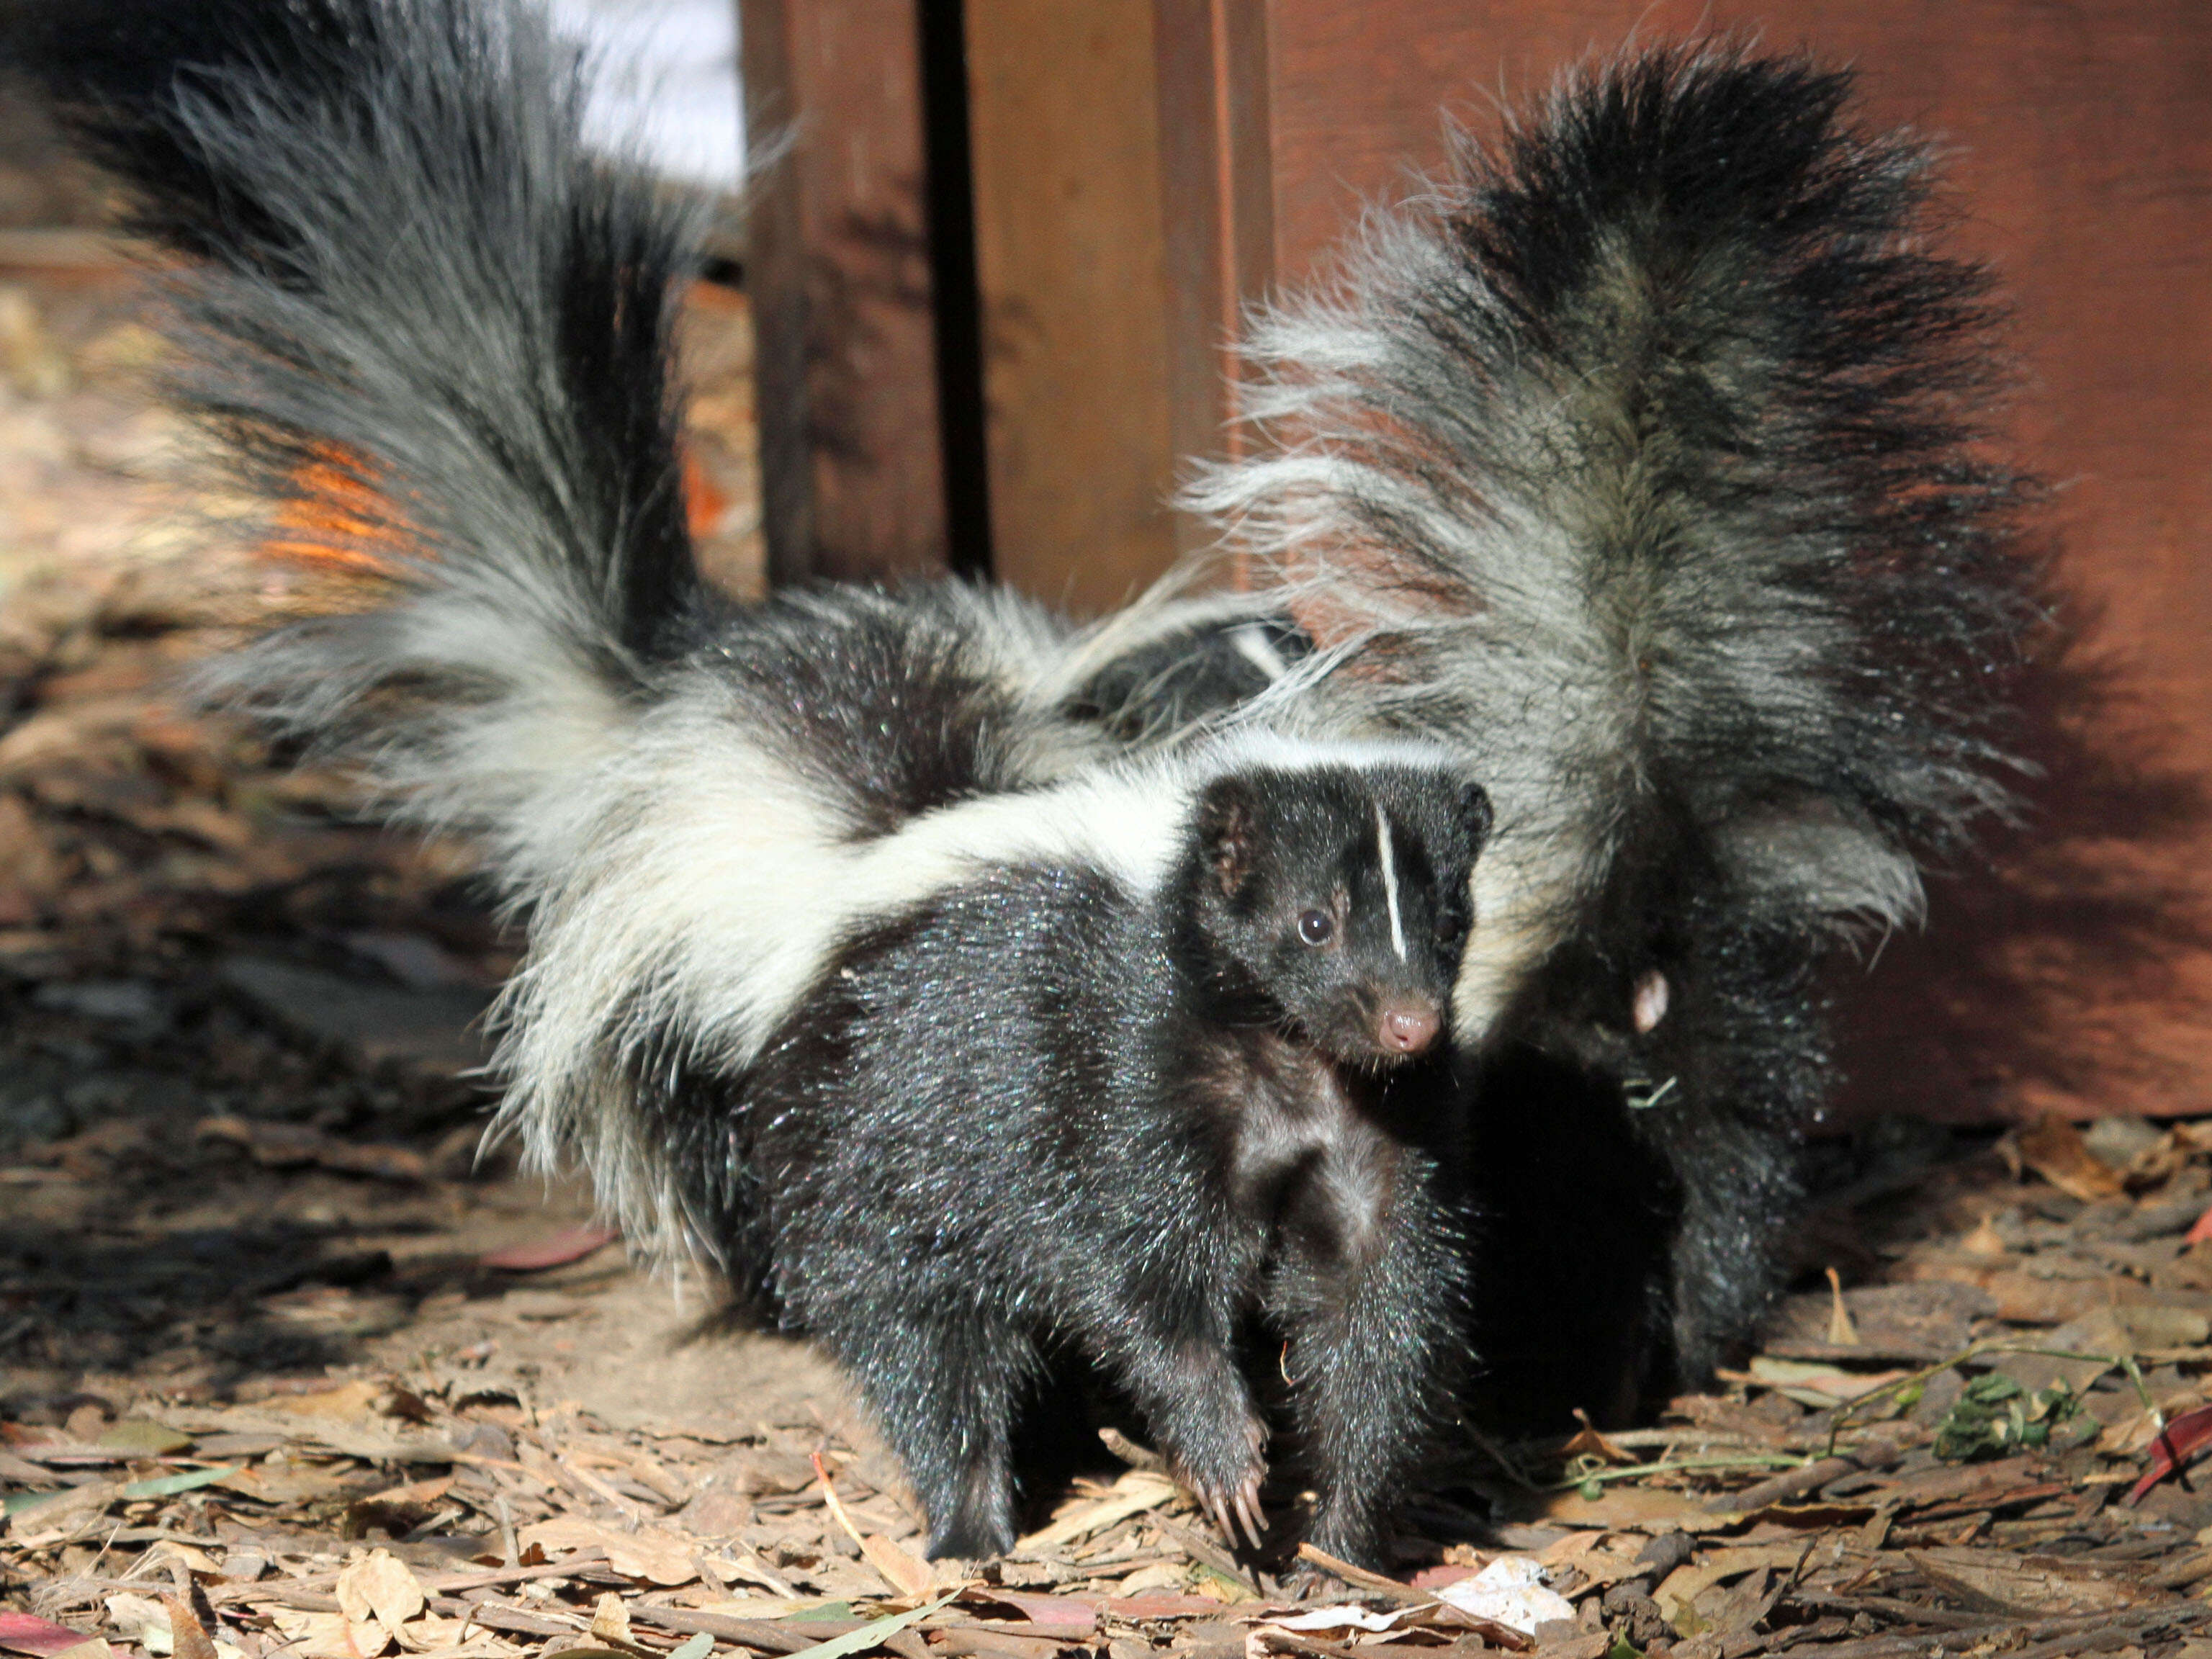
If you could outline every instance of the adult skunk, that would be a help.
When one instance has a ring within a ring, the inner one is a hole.
[[[103,0],[37,8],[12,43],[91,149],[135,190],[137,228],[191,258],[170,282],[185,398],[273,507],[270,538],[370,572],[371,603],[277,633],[217,666],[216,684],[276,727],[354,758],[398,812],[471,833],[529,933],[529,956],[503,1002],[504,1116],[544,1164],[580,1157],[638,1245],[703,1253],[851,1369],[921,1494],[933,1553],[994,1553],[1013,1542],[1010,1419],[1042,1335],[1073,1339],[1127,1388],[1174,1465],[1222,1522],[1256,1537],[1265,1432],[1236,1354],[1241,1326],[1257,1316],[1281,1339],[1293,1430],[1320,1492],[1314,1537],[1340,1557],[1382,1561],[1389,1505],[1453,1389],[1463,1272],[1440,1167],[1457,1101],[1442,1049],[1486,799],[1447,750],[1403,742],[1347,745],[1250,731],[1133,758],[1066,710],[1069,687],[1159,631],[1142,617],[1086,641],[1021,601],[958,586],[792,593],[749,609],[717,602],[691,563],[668,366],[672,307],[695,258],[690,215],[636,174],[586,155],[577,68],[520,0]],[[1170,631],[1239,607],[1218,601],[1176,611]]]
[[[1835,945],[1919,921],[1922,860],[1957,854],[1979,820],[2007,811],[2000,682],[2035,611],[2030,568],[2010,545],[2031,486],[1987,456],[1979,422],[2000,367],[1984,273],[1929,249],[1929,151],[1846,124],[1849,76],[1723,44],[1650,50],[1574,74],[1493,152],[1456,137],[1446,175],[1368,226],[1329,286],[1254,319],[1244,410],[1266,441],[1200,477],[1188,498],[1278,593],[1273,672],[1257,672],[1251,623],[1215,626],[1172,663],[1151,644],[1093,682],[1092,713],[1122,734],[1188,725],[1224,684],[1358,731],[1419,735],[1452,747],[1492,793],[1497,831],[1476,872],[1476,923],[1454,999],[1460,1037],[1483,1055],[1474,1162],[1495,1220],[1474,1282],[1491,1308],[1479,1342],[1493,1376],[1549,1389],[1548,1409],[1622,1410],[1640,1391],[1699,1382],[1777,1287],[1785,1228],[1800,1210],[1799,1137],[1832,1085],[1817,968]]]

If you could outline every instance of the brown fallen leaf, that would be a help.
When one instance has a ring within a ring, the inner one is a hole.
[[[1834,1267],[1825,1269],[1832,1298],[1832,1308],[1826,1335],[1826,1340],[1832,1346],[1861,1346],[1861,1337],[1850,1310],[1844,1299],[1839,1274]]]
[[[1980,1288],[1990,1296],[1990,1314],[2003,1322],[2034,1325],[2060,1324],[2111,1302],[2109,1281],[2103,1277],[2075,1279],[2043,1279],[2017,1269],[1939,1260],[1906,1261],[1899,1268],[1903,1278],[1919,1282],[1960,1283]]]
[[[53,853],[36,820],[15,791],[0,790],[0,870],[5,870],[4,889],[0,889],[0,913],[9,924],[19,925],[34,920],[65,879],[64,866]]]
[[[423,1589],[410,1568],[385,1549],[377,1549],[339,1571],[334,1594],[356,1644],[364,1655],[381,1650],[388,1639],[396,1639],[401,1626],[422,1613],[427,1602]]]
[[[1595,1427],[1584,1409],[1576,1407],[1572,1413],[1582,1427],[1561,1448],[1561,1455],[1569,1461],[1585,1456],[1595,1457],[1607,1464],[1626,1465],[1638,1462],[1637,1455],[1616,1445]]]
[[[1178,1594],[1162,1593],[1101,1597],[1099,1604],[1104,1613],[1130,1622],[1214,1617],[1221,1612],[1221,1602],[1212,1599]]]
[[[374,1416],[378,1400],[387,1391],[386,1385],[375,1380],[356,1379],[331,1389],[271,1397],[266,1403],[268,1408],[293,1415],[343,1419]]]
[[[298,1655],[300,1659],[370,1659],[383,1649],[381,1627],[372,1623],[366,1627],[375,1646],[365,1649],[357,1644],[354,1628],[343,1613],[297,1610],[280,1606],[268,1607],[267,1615],[283,1638],[287,1656]]]
[[[1714,1530],[1738,1524],[1739,1516],[1706,1512],[1701,1499],[1687,1492],[1631,1486],[1624,1484],[1608,1486],[1598,1498],[1585,1498],[1577,1491],[1547,1493],[1525,1500],[1526,1508],[1516,1505],[1518,1517],[1568,1528],[1648,1532],[1673,1529],[1692,1533]]]
[[[1792,1571],[1805,1559],[1809,1544],[1793,1540],[1772,1545],[1749,1546],[1703,1550],[1691,1561],[1675,1568],[1652,1593],[1663,1615],[1672,1622],[1705,1590],[1730,1579],[1769,1568]]]
[[[962,1592],[962,1601],[1006,1607],[1021,1614],[1028,1626],[1019,1633],[1073,1643],[1085,1641],[1096,1632],[1101,1604],[1092,1598],[1035,1594],[979,1584],[969,1586]]]
[[[178,1595],[164,1594],[159,1598],[168,1616],[173,1646],[174,1659],[217,1659],[216,1646],[191,1608]]]
[[[2021,1164],[2066,1194],[2089,1202],[2121,1195],[2126,1188],[2119,1173],[2089,1152],[2075,1125],[2056,1111],[2046,1111],[2025,1127],[2010,1132],[2004,1140]]]
[[[591,1634],[611,1644],[627,1646],[632,1642],[630,1620],[622,1597],[613,1591],[601,1593],[596,1602],[589,1626]]]
[[[612,1229],[586,1225],[563,1229],[544,1237],[484,1254],[478,1258],[480,1266],[512,1272],[539,1271],[580,1261],[621,1237]]]
[[[1301,1542],[1296,1550],[1298,1559],[1318,1567],[1347,1584],[1378,1595],[1402,1605],[1426,1605],[1437,1600],[1431,1593],[1327,1553],[1310,1542]]]
[[[1753,1357],[1747,1371],[1716,1370],[1716,1375],[1728,1381],[1753,1383],[1775,1389],[1797,1403],[1816,1409],[1823,1409],[1861,1397],[1908,1376],[1903,1370],[1863,1372],[1845,1371],[1830,1364],[1780,1358],[1763,1354]]]
[[[396,1536],[423,1523],[439,1510],[439,1504],[453,1486],[454,1477],[449,1476],[392,1486],[356,1500],[347,1507],[347,1522],[356,1536],[371,1524],[380,1524]]]
[[[132,1456],[155,1457],[184,1450],[192,1444],[192,1436],[146,1419],[127,1419],[117,1423],[99,1436],[94,1443],[104,1449],[124,1452]]]
[[[311,1464],[291,1463],[275,1467],[255,1467],[240,1469],[212,1483],[216,1487],[280,1508],[311,1504],[343,1494],[349,1477],[343,1470]]]
[[[64,1489],[31,1506],[15,1510],[9,1517],[10,1541],[22,1547],[44,1531],[76,1523],[88,1512],[101,1510],[121,1498],[124,1482],[96,1481],[77,1487]]]
[[[1960,1249],[1967,1255],[2000,1260],[2008,1255],[2010,1247],[1995,1224],[1992,1215],[1984,1212],[1973,1229],[1960,1240]]]
[[[1107,1494],[1097,1501],[1082,1503],[1066,1511],[1041,1530],[1018,1541],[1018,1552],[1031,1553],[1063,1545],[1139,1513],[1165,1505],[1176,1496],[1176,1488],[1165,1476],[1133,1469],[1116,1480]]]
[[[520,1528],[517,1535],[523,1547],[538,1546],[549,1558],[592,1547],[605,1551],[609,1566],[617,1574],[671,1588],[692,1582],[700,1576],[693,1545],[661,1528],[642,1526],[633,1531],[622,1531],[580,1516],[558,1516]]]
[[[1602,1540],[1611,1534],[1602,1531],[1586,1531],[1569,1534],[1538,1553],[1538,1560],[1547,1569],[1571,1565],[1581,1576],[1585,1585],[1600,1589],[1649,1571],[1636,1549],[1608,1550],[1602,1547]],[[1434,1589],[1453,1580],[1431,1577],[1429,1571],[1414,1576],[1416,1588]],[[1472,1574],[1474,1569],[1443,1570],[1459,1575]]]
[[[1698,1599],[1693,1612],[1722,1642],[1723,1654],[1740,1645],[1772,1608],[1781,1593],[1775,1584],[1776,1569],[1759,1566],[1732,1588],[1711,1591]],[[1592,1659],[1602,1659],[1603,1650]]]
[[[978,1626],[951,1626],[935,1632],[936,1644],[926,1651],[943,1654],[949,1659],[1057,1659],[1067,1650],[1066,1644],[1046,1638],[1013,1634],[1005,1630]]]
[[[862,1534],[840,1498],[819,1453],[810,1460],[817,1477],[818,1487],[833,1519],[892,1588],[906,1596],[920,1598],[927,1595],[934,1583],[931,1570],[886,1537]]]
[[[2026,1455],[1998,1461],[1954,1467],[1940,1467],[1894,1477],[1871,1495],[1883,1504],[1895,1503],[1923,1507],[1969,1499],[1985,1504],[2003,1492],[2034,1485],[2046,1468],[2039,1460]]]

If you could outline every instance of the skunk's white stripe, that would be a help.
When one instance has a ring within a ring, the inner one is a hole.
[[[1237,629],[1230,636],[1232,646],[1239,653],[1266,674],[1271,682],[1279,680],[1288,672],[1288,665],[1261,629],[1257,625]]]
[[[1315,741],[1249,730],[1202,745],[1076,771],[1054,782],[965,801],[915,817],[886,836],[860,833],[842,787],[806,775],[764,714],[703,670],[672,686],[660,702],[606,738],[606,757],[563,775],[576,803],[562,817],[559,843],[534,853],[524,877],[538,901],[531,961],[507,994],[501,1066],[512,1079],[503,1118],[522,1128],[540,1164],[580,1152],[608,1207],[622,1215],[641,1247],[671,1254],[696,1244],[651,1124],[635,1109],[625,1077],[648,1044],[673,1044],[717,1070],[742,1070],[815,986],[846,939],[998,870],[1029,866],[1091,870],[1139,902],[1170,879],[1188,839],[1194,799],[1215,777],[1245,768],[1449,768],[1449,751],[1413,742]],[[1406,954],[1391,827],[1377,812],[1395,943]]]
[[[1311,738],[1260,726],[1232,726],[1197,752],[1193,766],[1200,775],[1212,776],[1247,766],[1289,772],[1339,769],[1362,771],[1391,769],[1463,773],[1463,763],[1453,751],[1437,744],[1412,738]]]
[[[1409,960],[1408,946],[1403,927],[1400,903],[1400,887],[1395,866],[1392,830],[1381,801],[1375,802],[1378,848],[1394,949],[1401,962]]]

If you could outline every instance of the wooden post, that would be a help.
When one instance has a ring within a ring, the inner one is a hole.
[[[939,573],[949,562],[932,259],[919,0],[739,0],[750,156],[776,155],[757,183],[746,275],[755,307],[765,533],[771,581]]]
[[[994,566],[1000,579],[1048,600],[1092,613],[1121,603],[1173,561],[1177,544],[1168,505],[1177,462],[1170,414],[1166,252],[1161,212],[1161,140],[1152,0],[967,0],[966,11],[979,280],[981,292]]]
[[[1275,251],[1267,11],[1263,0],[1155,0],[1162,167],[1162,214],[1165,236],[1171,438],[1178,458],[1235,455],[1248,440],[1232,423],[1241,363],[1234,348],[1248,307],[1265,298],[1272,277]],[[1205,538],[1206,529],[1184,517],[1177,521],[1178,539],[1187,548]]]

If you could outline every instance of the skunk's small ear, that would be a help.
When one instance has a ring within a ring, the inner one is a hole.
[[[1259,802],[1248,780],[1226,776],[1210,782],[1200,798],[1195,820],[1203,855],[1224,897],[1235,898],[1248,884],[1258,858],[1261,830]]]
[[[1460,817],[1468,836],[1470,853],[1480,854],[1492,829],[1493,813],[1490,796],[1481,784],[1469,781],[1464,785],[1460,801]]]

